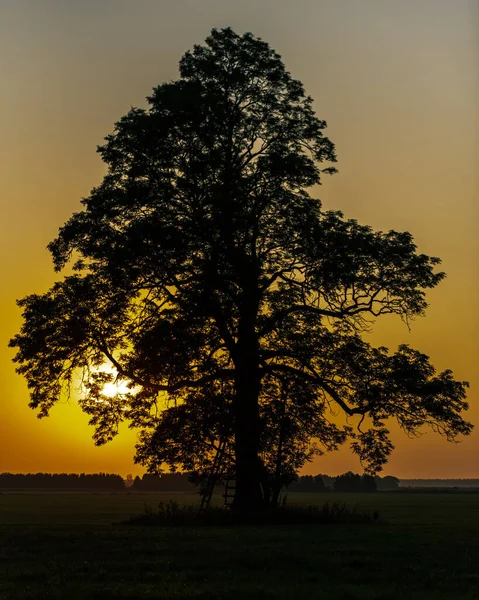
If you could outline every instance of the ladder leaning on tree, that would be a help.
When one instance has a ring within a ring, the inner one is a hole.
[[[225,506],[231,506],[234,499],[236,484],[235,475],[229,469],[225,469],[225,458],[227,458],[228,442],[228,438],[223,438],[219,443],[214,460],[202,491],[202,496],[200,506],[200,512],[208,509],[216,486],[221,482],[224,486],[225,490],[223,495]]]

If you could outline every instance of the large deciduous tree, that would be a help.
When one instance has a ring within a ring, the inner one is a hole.
[[[108,169],[103,181],[83,202],[83,209],[72,216],[49,246],[57,272],[70,263],[74,271],[42,295],[30,295],[20,301],[25,322],[10,344],[18,349],[15,359],[30,388],[32,406],[43,417],[82,371],[81,406],[91,416],[96,444],[111,440],[123,419],[139,430],[136,460],[152,470],[165,468],[205,472],[220,441],[229,444],[225,457],[237,474],[235,508],[246,511],[277,500],[279,489],[312,455],[336,448],[347,440],[371,473],[381,468],[392,448],[385,422],[392,416],[409,435],[426,423],[451,440],[472,430],[463,417],[466,383],[456,381],[449,370],[437,375],[427,356],[403,345],[393,354],[370,345],[360,337],[373,319],[390,312],[408,321],[426,310],[425,291],[439,284],[444,275],[434,270],[440,260],[417,253],[410,233],[379,232],[327,210],[305,190],[318,183],[323,173],[334,173],[335,150],[302,87],[285,69],[280,56],[261,40],[248,33],[241,37],[229,29],[213,30],[203,46],[196,46],[181,59],[179,80],[156,87],[145,109],[132,108],[116,125],[99,152]],[[131,387],[112,396],[104,394],[104,386],[115,378],[127,380]],[[116,368],[115,376],[100,368],[107,361]],[[354,420],[337,418],[339,412]]]

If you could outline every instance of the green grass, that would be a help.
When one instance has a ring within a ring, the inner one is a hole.
[[[197,496],[186,494],[55,492],[23,493],[2,493],[0,497],[0,598],[23,599],[169,599],[247,599],[408,600],[479,599],[479,494],[374,494],[370,495],[312,494],[290,494],[287,502],[302,504],[344,502],[361,510],[379,510],[382,523],[371,525],[326,525],[211,528],[207,527],[149,527],[111,525],[143,511],[145,504],[155,508],[159,501],[175,500],[181,504],[198,502]]]

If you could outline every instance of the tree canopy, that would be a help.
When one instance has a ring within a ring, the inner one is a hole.
[[[146,109],[134,108],[121,118],[98,150],[109,171],[49,246],[57,272],[69,265],[74,270],[42,295],[33,294],[19,301],[25,323],[9,344],[17,349],[15,360],[30,389],[30,406],[44,417],[81,371],[83,382],[80,405],[90,416],[97,445],[114,438],[123,419],[139,431],[136,460],[153,472],[166,468],[205,473],[221,440],[227,444],[225,459],[237,477],[236,508],[247,510],[277,498],[277,487],[292,480],[300,467],[315,454],[332,450],[349,440],[370,474],[380,470],[392,450],[386,421],[393,417],[410,436],[426,424],[452,441],[473,428],[460,414],[466,409],[466,383],[455,380],[450,370],[438,374],[426,355],[404,345],[394,353],[369,345],[362,336],[375,318],[392,313],[408,322],[426,311],[425,293],[445,276],[436,270],[439,260],[419,253],[408,232],[378,232],[323,207],[307,190],[335,171],[336,151],[300,82],[292,78],[276,51],[250,33],[239,36],[229,28],[213,31],[204,44],[183,55],[178,80],[154,88]],[[126,380],[131,388],[113,396],[104,394],[104,385],[115,380]],[[101,370],[106,361],[116,373]]]

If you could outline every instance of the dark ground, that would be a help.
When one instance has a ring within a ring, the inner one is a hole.
[[[479,494],[455,493],[301,494],[289,494],[288,503],[311,504],[342,501],[363,510],[378,510],[382,517],[378,524],[209,528],[205,527],[142,527],[111,524],[144,511],[145,504],[155,508],[160,500],[175,499],[182,503],[197,502],[197,496],[153,493],[27,492],[2,492],[0,496],[0,599],[8,599],[153,599],[254,599],[407,600],[479,599]]]

